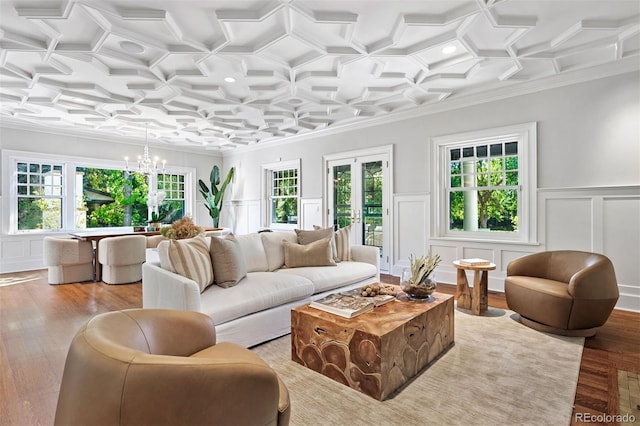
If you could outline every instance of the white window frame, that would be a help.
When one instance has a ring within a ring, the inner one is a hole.
[[[84,167],[127,170],[125,161],[106,160],[93,158],[8,150],[2,150],[2,169],[9,171],[2,178],[2,192],[4,200],[2,204],[3,233],[21,235],[43,233],[66,233],[79,230],[75,227],[75,179],[70,179],[69,176],[75,176],[76,167]],[[62,227],[58,230],[18,230],[17,216],[18,203],[16,166],[17,162],[47,163],[63,164],[64,181],[62,203]],[[195,192],[195,177],[196,173],[194,168],[166,165],[166,174],[185,174],[185,215],[193,215],[196,201]],[[92,228],[92,230],[109,229],[131,229],[131,227],[124,227]],[[150,187],[157,187],[157,181],[153,175],[149,181]]]
[[[508,126],[436,137],[431,138],[432,154],[432,192],[434,201],[432,215],[432,239],[467,240],[501,242],[513,242],[529,244],[537,244],[537,123],[531,122]],[[472,146],[483,144],[489,144],[493,141],[499,142],[508,139],[518,142],[519,186],[520,195],[519,202],[518,231],[509,233],[476,231],[449,231],[449,207],[448,190],[451,184],[449,180],[449,149],[453,147]]]
[[[289,230],[298,228],[301,220],[301,206],[300,202],[301,198],[301,159],[282,161],[275,163],[262,164],[262,210],[263,226],[267,228],[278,230]],[[297,210],[298,214],[297,223],[287,224],[277,223],[272,220],[271,213],[272,177],[273,172],[285,170],[293,170],[297,170]]]

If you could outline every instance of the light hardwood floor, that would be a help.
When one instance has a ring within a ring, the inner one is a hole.
[[[107,285],[101,282],[52,286],[47,284],[45,270],[0,275],[0,425],[49,425],[53,423],[58,391],[67,350],[73,336],[83,323],[98,313],[141,306],[141,284]],[[575,412],[616,414],[618,410],[617,369],[640,372],[640,314],[615,310],[610,319],[595,337],[586,340],[575,401]],[[490,293],[489,305],[500,308],[507,308],[503,294]],[[455,292],[455,286],[439,285],[439,291],[451,294]],[[394,283],[398,278],[383,276],[383,282]]]

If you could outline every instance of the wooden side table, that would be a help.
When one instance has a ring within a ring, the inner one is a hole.
[[[488,271],[495,270],[497,265],[491,263],[488,265],[479,266],[471,265],[461,265],[458,260],[452,263],[457,269],[457,285],[455,298],[460,308],[471,310],[474,315],[479,315],[488,310]],[[466,270],[470,270],[474,271],[474,275],[473,294],[470,289],[466,274]]]

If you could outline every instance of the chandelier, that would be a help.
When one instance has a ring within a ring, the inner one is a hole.
[[[162,168],[163,169],[159,170],[157,156],[152,160],[149,154],[148,139],[148,126],[145,131],[145,144],[142,156],[138,155],[137,166],[137,170],[133,171],[145,176],[149,176],[158,172],[159,171],[165,173],[166,160],[162,160]],[[126,169],[128,171],[130,171],[128,157],[125,157]]]

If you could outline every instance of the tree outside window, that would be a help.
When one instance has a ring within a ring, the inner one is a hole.
[[[433,218],[433,238],[444,238],[518,242],[530,244],[537,244],[537,226],[536,222],[537,204],[537,123],[531,122],[435,137],[431,139],[433,164],[432,170]]]

